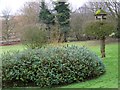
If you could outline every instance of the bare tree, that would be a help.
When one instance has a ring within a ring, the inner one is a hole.
[[[118,18],[120,16],[119,11],[120,13],[120,3],[118,2],[112,2],[113,1],[111,0],[111,2],[106,2],[105,3],[107,7],[111,13],[115,18]]]
[[[100,8],[101,8],[106,11],[108,15],[108,19],[106,20],[113,21],[112,23],[116,25],[116,35],[119,39],[120,37],[120,33],[119,35],[120,31],[120,2],[117,2],[117,0],[115,1],[116,0],[112,1],[114,0],[109,0],[109,2],[90,2],[86,3],[87,8],[92,12],[94,13]]]
[[[71,16],[71,24],[72,32],[74,32],[75,36],[77,39],[78,40],[83,40],[83,36],[84,32],[83,34],[84,28],[85,23],[89,20],[93,20],[94,19],[94,15],[93,14],[86,6],[86,5],[83,6],[73,12]]]
[[[107,7],[111,13],[111,14],[115,19],[117,23],[116,31],[116,35],[119,39],[120,37],[120,2],[112,2],[113,1],[111,0],[111,2],[108,2],[105,3]]]
[[[10,16],[11,12],[9,9],[6,9],[2,11],[3,18],[2,25],[2,39],[6,41],[6,43],[9,43],[9,40],[11,36],[13,33],[12,32],[15,26],[14,17],[15,16],[11,15]]]
[[[16,33],[18,34],[19,38],[22,38],[22,34],[24,33],[24,28],[28,26],[35,26],[37,23],[38,25],[39,19],[38,15],[39,17],[39,2],[35,1],[36,2],[26,2],[22,8],[20,9],[20,13],[15,17],[17,17],[16,21],[17,19],[17,24],[15,30],[16,28]]]
[[[109,10],[105,4],[105,2],[87,2],[85,5],[87,9],[93,13],[94,13],[100,8],[105,9],[103,10],[108,11]]]
[[[26,3],[22,9],[21,10],[21,17],[22,15],[21,20],[23,24],[23,25],[30,24],[34,24],[38,23],[39,17],[38,19],[39,13],[39,3],[37,2],[26,2]]]
[[[73,14],[72,12],[71,19],[71,23],[72,33],[73,31],[72,36],[74,32],[74,34],[77,40],[80,40],[81,39],[82,29],[83,31],[82,26],[84,24],[84,20],[85,20],[83,16],[79,13],[78,12],[74,12]]]

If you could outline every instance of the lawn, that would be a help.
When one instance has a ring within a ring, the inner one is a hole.
[[[65,86],[59,87],[62,88],[118,88],[118,43],[110,43],[106,45],[106,58],[103,59],[103,61],[106,67],[106,73],[98,78],[91,80],[79,83],[76,83]],[[72,45],[85,46],[91,50],[97,53],[97,54],[100,58],[100,54],[99,43],[98,41],[87,41],[85,42],[73,42],[61,44],[54,44],[55,46],[57,45],[62,46],[60,45],[65,45],[67,44]],[[0,53],[2,53],[6,51],[22,50],[24,50],[25,47],[22,45],[16,45],[12,46],[4,46],[0,47],[2,48],[1,50],[3,51],[0,51]],[[3,89],[6,90],[23,90],[23,88],[15,88],[13,89]],[[29,89],[31,88],[27,88],[24,90],[33,90],[33,88]],[[36,88],[36,89],[34,88],[34,90],[40,90]]]

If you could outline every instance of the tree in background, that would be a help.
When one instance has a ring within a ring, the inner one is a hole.
[[[73,14],[72,12],[71,19],[71,23],[70,21],[71,29],[72,34],[71,32],[72,36],[74,35],[78,41],[81,39],[82,29],[83,31],[82,26],[83,22],[84,24],[82,16],[79,14],[81,13],[75,12]]]
[[[46,30],[45,32],[43,27],[39,27],[38,25],[29,25],[24,27],[24,32],[22,34],[22,43],[28,47],[29,48],[35,49],[36,48],[41,48],[41,47],[46,45],[48,41],[47,35],[46,34]]]
[[[93,14],[86,6],[87,5],[84,5],[78,9],[76,9],[73,13],[72,11],[70,23],[71,27],[71,30],[72,34],[71,32],[72,36],[74,34],[76,38],[78,41],[81,40],[87,40],[88,38],[89,37],[85,35],[84,32],[85,23],[90,20],[93,20],[94,19],[94,15]]]
[[[119,13],[117,26],[117,37],[120,38],[120,11]]]
[[[51,30],[50,26],[53,25],[54,25],[55,21],[54,19],[55,17],[51,11],[49,10],[48,9],[46,5],[45,6],[45,1],[42,1],[41,4],[40,9],[41,7],[40,11],[39,16],[40,23],[41,22],[46,25],[47,28],[46,28],[48,31],[48,38],[50,41],[50,35],[51,31],[49,30]]]
[[[115,19],[117,23],[116,31],[116,35],[119,39],[120,37],[120,2],[112,2],[113,1],[111,0],[111,2],[108,2],[105,3],[107,7],[111,13],[111,14]]]
[[[116,30],[114,31],[116,36],[116,37],[120,38],[120,2],[114,1],[114,2],[111,0],[108,1],[110,2],[90,2],[86,3],[87,8],[92,12],[95,13],[101,6],[106,12],[107,10],[108,14],[109,20],[114,21],[112,23],[116,25]]]
[[[22,21],[18,21],[22,23],[22,26],[31,24],[35,24],[39,22],[39,17],[38,17],[40,9],[39,11],[39,3],[37,2],[27,2],[23,5],[25,6],[21,9],[21,12],[20,17],[21,15],[20,20]]]
[[[2,25],[2,39],[6,41],[7,44],[9,44],[9,42],[10,38],[13,33],[13,30],[15,26],[15,23],[14,16],[10,15],[11,11],[8,9],[6,9],[2,11],[3,18]]]
[[[60,34],[59,37],[58,42],[60,42],[62,36],[64,35],[64,39],[63,42],[67,42],[67,36],[70,29],[70,13],[69,4],[68,4],[64,1],[58,1],[56,2],[55,3],[55,8],[53,8],[57,11],[57,15],[56,15],[60,30]]]
[[[109,22],[105,21],[94,21],[92,22],[91,22],[86,25],[85,32],[86,34],[96,36],[97,38],[101,40],[101,52],[102,58],[105,57],[105,41],[106,37],[110,35],[115,29],[114,30],[114,25]]]

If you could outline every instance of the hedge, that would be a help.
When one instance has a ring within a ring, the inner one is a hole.
[[[62,47],[51,47],[47,48],[33,49],[27,50],[20,52],[12,54],[13,53],[9,53],[2,55],[3,65],[2,69],[3,73],[2,79],[3,81],[3,87],[22,87],[31,86],[46,87],[51,87],[68,84],[76,82],[79,82],[94,78],[98,77],[104,73],[105,71],[105,67],[102,61],[97,55],[86,48],[85,47],[71,46],[64,46]]]

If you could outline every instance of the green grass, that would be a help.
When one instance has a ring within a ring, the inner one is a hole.
[[[62,88],[118,88],[118,43],[110,43],[112,44],[107,44],[106,47],[106,58],[103,59],[103,61],[106,67],[106,73],[98,78],[91,80],[83,82],[71,84],[70,85],[59,87]],[[101,54],[100,56],[99,42],[93,41],[88,41],[86,42],[75,42],[60,44],[54,44],[55,46],[58,45],[59,45],[59,46],[68,44],[71,45],[85,46],[87,47],[91,50],[95,52],[100,58]],[[24,50],[24,46],[22,45],[16,45],[14,46],[3,46],[2,48],[2,52],[0,52],[1,53],[6,52],[4,51],[8,51],[11,50],[9,51],[20,50]],[[16,88],[14,89],[8,89],[11,90],[23,90],[23,88]],[[31,87],[31,89],[29,88],[25,90],[33,90]],[[36,88],[36,89],[34,88],[34,90],[40,90]],[[6,90],[8,90],[7,88]]]
[[[21,51],[25,49],[25,47],[21,44],[17,45],[13,45],[7,46],[0,46],[1,49],[0,54],[7,51],[11,51],[20,50]]]
[[[106,55],[107,57],[103,59],[103,61],[106,67],[106,73],[102,76],[96,79],[87,81],[85,82],[74,84],[73,84],[66,86],[61,87],[64,88],[118,88],[118,45],[116,44],[110,44],[106,46]],[[94,47],[91,48],[89,48],[95,52],[100,56],[99,48],[96,46],[97,47],[92,48]]]

